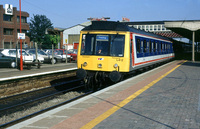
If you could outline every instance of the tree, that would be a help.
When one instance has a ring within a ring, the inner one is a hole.
[[[58,35],[50,35],[50,40],[52,44],[53,42],[54,46],[56,47],[58,46],[55,46],[56,45],[58,45],[58,41],[60,41],[60,36]]]
[[[51,42],[49,42],[50,38],[49,40],[50,36],[48,36],[44,33],[48,30],[46,29],[53,29],[53,28],[52,24],[53,25],[50,20],[51,19],[49,19],[44,15],[33,15],[33,18],[30,19],[30,24],[29,22],[30,29],[28,33],[29,36],[31,41],[37,42],[40,47],[42,46],[42,43],[48,43],[48,41],[51,46]]]

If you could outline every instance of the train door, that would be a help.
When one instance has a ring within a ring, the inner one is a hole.
[[[130,48],[131,58],[130,56],[131,60],[129,61],[132,61],[132,66],[136,65],[135,64],[134,50],[134,46],[133,37],[133,33],[130,33]]]

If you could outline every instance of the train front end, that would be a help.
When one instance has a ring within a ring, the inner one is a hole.
[[[110,80],[114,82],[118,82],[121,78],[123,72],[129,72],[130,60],[130,47],[129,42],[130,34],[129,32],[117,31],[81,31],[80,38],[79,48],[78,53],[78,58],[77,62],[78,68],[77,73],[77,77],[82,78],[93,78],[93,80],[98,81],[99,81],[105,78],[110,78]]]

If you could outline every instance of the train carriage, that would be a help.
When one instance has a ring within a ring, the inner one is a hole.
[[[78,68],[77,73],[77,77],[81,78],[85,78],[86,82],[101,82],[105,80],[105,78],[109,78],[112,82],[117,82],[121,79],[123,75],[148,66],[161,62],[172,59],[174,55],[172,43],[168,38],[157,35],[133,28],[128,26],[124,23],[108,21],[93,21],[91,25],[81,30],[80,36],[80,40],[79,44],[77,66]]]

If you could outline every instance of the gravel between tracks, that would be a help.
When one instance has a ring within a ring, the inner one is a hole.
[[[63,102],[71,99],[81,95],[85,93],[81,92],[78,92],[72,91],[74,92],[69,92],[62,95],[56,96],[57,97],[52,97],[52,98],[45,101],[36,103],[34,106],[28,107],[24,107],[20,109],[21,110],[14,113],[6,115],[0,116],[0,125],[17,119],[22,117],[33,113],[41,110],[52,106]]]

